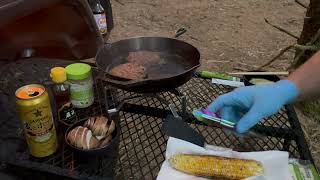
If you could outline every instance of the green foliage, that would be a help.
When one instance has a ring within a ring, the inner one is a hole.
[[[311,118],[317,120],[315,121],[320,122],[320,100],[316,100],[312,101],[308,101],[300,102],[296,104],[296,107],[300,109],[304,115]]]

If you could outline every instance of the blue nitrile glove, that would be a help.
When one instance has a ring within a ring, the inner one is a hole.
[[[231,92],[220,96],[213,102],[208,106],[207,110],[219,113],[222,118],[227,120],[238,121],[237,126],[237,130],[239,133],[243,133],[256,124],[262,119],[276,113],[286,104],[293,102],[297,98],[299,93],[298,89],[295,84],[288,80],[281,80],[273,84],[263,85],[257,85],[245,87],[238,88]]]

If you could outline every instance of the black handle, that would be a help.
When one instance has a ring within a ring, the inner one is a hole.
[[[113,18],[112,7],[110,1],[111,0],[100,0],[100,4],[101,4],[105,11],[107,26],[107,30],[109,31],[113,29],[114,25]]]
[[[177,38],[187,32],[188,31],[184,28],[181,28],[177,30],[176,33],[174,37]]]

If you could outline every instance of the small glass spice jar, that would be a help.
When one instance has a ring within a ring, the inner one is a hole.
[[[75,64],[71,64],[66,67],[67,78],[70,85],[70,100],[74,107],[79,108],[84,108],[88,107],[93,104],[94,100],[94,96],[93,81],[92,77],[91,66],[87,64],[83,63],[73,63]]]

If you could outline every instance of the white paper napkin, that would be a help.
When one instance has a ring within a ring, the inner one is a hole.
[[[176,138],[170,137],[167,144],[166,159],[162,165],[161,169],[158,175],[157,180],[205,180],[206,178],[197,177],[180,172],[170,167],[168,160],[172,155],[180,153],[210,155],[239,158],[246,159],[252,159],[261,162],[264,168],[264,174],[263,176],[247,178],[247,180],[292,180],[292,178],[288,166],[288,152],[280,151],[272,151],[250,152],[239,152],[217,148],[204,148],[196,145]]]

